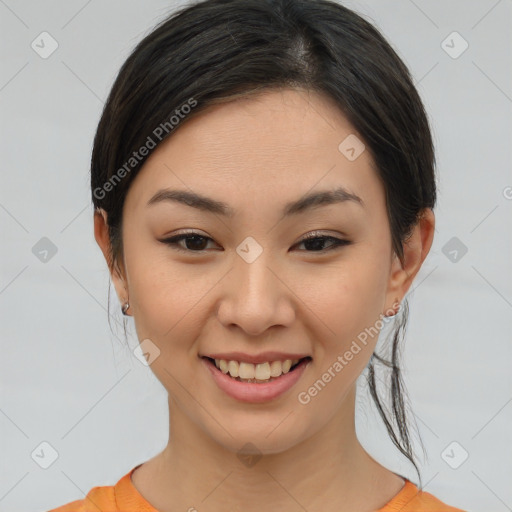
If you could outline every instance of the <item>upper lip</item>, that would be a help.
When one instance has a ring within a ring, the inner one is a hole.
[[[230,360],[255,364],[276,361],[280,361],[301,359],[305,357],[310,357],[309,354],[295,354],[272,351],[268,351],[253,355],[240,352],[215,353],[199,355],[202,357],[208,357],[214,359],[230,361]]]

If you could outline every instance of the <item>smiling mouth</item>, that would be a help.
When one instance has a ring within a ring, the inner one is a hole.
[[[255,365],[248,363],[239,363],[236,361],[216,360],[206,356],[201,356],[210,362],[216,369],[232,379],[239,382],[264,384],[272,382],[278,379],[284,375],[293,372],[300,366],[307,363],[313,359],[309,356],[297,360],[277,361],[268,362]]]

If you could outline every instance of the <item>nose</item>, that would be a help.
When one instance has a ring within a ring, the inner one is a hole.
[[[256,260],[250,263],[241,258],[236,257],[233,269],[226,278],[219,301],[217,312],[218,319],[225,327],[230,328],[237,326],[250,336],[259,336],[272,326],[290,326],[295,318],[295,308],[296,300],[284,273],[272,267],[265,255],[265,250]]]

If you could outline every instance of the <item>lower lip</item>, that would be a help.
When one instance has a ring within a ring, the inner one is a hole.
[[[252,403],[260,403],[272,400],[283,394],[294,386],[300,378],[311,361],[310,359],[302,360],[294,370],[282,375],[271,382],[263,383],[252,383],[239,381],[225,374],[220,370],[208,359],[201,357],[203,364],[206,365],[218,387],[228,395],[240,401]]]

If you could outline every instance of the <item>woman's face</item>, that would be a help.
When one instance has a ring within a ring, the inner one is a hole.
[[[151,155],[132,184],[125,200],[123,216],[124,269],[126,281],[115,280],[119,298],[128,298],[139,341],[144,341],[143,352],[150,352],[150,366],[182,414],[214,440],[234,451],[250,440],[262,453],[275,453],[291,447],[320,431],[336,414],[347,414],[347,398],[373,351],[382,317],[405,292],[401,266],[393,255],[383,187],[356,132],[332,102],[314,93],[287,89],[214,106],[184,124]],[[243,353],[231,358],[245,363],[261,355],[259,377],[268,375],[264,362],[309,357],[303,365],[268,384],[242,384],[209,364],[203,357],[232,352]],[[205,201],[167,200],[161,191],[175,191],[202,196]],[[195,234],[170,245],[164,241],[186,232]],[[324,199],[306,200],[311,194],[325,193]],[[251,390],[256,386],[265,386],[265,393]],[[317,240],[303,241],[311,233]]]

